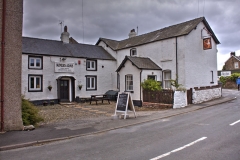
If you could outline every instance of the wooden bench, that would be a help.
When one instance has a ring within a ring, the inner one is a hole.
[[[102,101],[102,104],[104,100],[107,100],[110,105],[110,98],[107,97],[107,95],[103,94],[99,95],[91,95],[90,103],[90,105],[92,101],[95,101],[96,102],[96,106],[98,101]]]

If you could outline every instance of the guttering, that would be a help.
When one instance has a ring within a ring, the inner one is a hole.
[[[142,100],[141,96],[142,96],[141,92],[142,92],[141,84],[142,74],[142,69],[140,72],[140,102],[142,107]]]
[[[176,38],[176,80],[178,84],[178,47],[177,36]]]
[[[5,131],[4,130],[4,62],[5,46],[5,24],[6,8],[6,2],[7,1],[3,0],[2,7],[2,32],[1,47],[1,51],[2,49],[1,54],[1,132]]]

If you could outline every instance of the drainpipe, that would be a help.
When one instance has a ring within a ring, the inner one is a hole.
[[[176,79],[178,83],[178,53],[177,55],[178,51],[177,53],[178,49],[178,45],[177,38],[176,36]]]
[[[5,38],[5,23],[6,7],[6,2],[7,1],[3,0],[2,7],[2,32],[1,49],[2,49],[1,54],[1,132],[5,131],[4,130],[4,60]]]
[[[141,84],[142,75],[142,71],[141,69],[140,76],[140,98],[141,105],[142,107],[142,102],[141,95],[142,97],[141,91],[142,93]]]

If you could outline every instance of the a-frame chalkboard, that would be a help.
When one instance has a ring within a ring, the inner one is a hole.
[[[134,113],[135,118],[136,118],[136,114],[135,109],[133,104],[132,99],[130,94],[126,92],[125,92],[123,93],[118,94],[118,97],[116,105],[115,114],[116,116],[117,114],[117,112],[124,113],[124,119],[126,119],[127,113],[129,111],[135,112]]]

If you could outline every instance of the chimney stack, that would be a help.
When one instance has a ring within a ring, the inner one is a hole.
[[[69,37],[70,35],[67,31],[67,26],[64,27],[64,31],[61,35],[61,37],[60,37],[62,42],[65,43],[69,43]]]
[[[135,37],[137,34],[135,31],[135,29],[132,29],[129,34],[129,38]]]
[[[235,52],[231,52],[230,55],[231,56],[235,56]]]

